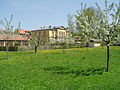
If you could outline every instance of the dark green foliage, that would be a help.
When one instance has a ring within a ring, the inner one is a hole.
[[[11,51],[18,51],[18,46],[8,46],[8,50]],[[6,51],[6,46],[0,46],[0,51]]]

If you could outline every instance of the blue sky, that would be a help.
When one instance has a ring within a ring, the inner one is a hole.
[[[38,29],[42,26],[50,26],[48,25],[55,26],[67,26],[67,16],[70,11],[71,14],[75,14],[77,9],[79,11],[81,2],[85,3],[88,6],[95,6],[95,2],[97,2],[102,8],[104,4],[104,0],[0,0],[0,19],[3,19],[5,17],[8,19],[10,19],[10,15],[13,14],[14,17],[12,22],[15,28],[20,20],[21,24],[21,28],[26,29]],[[108,0],[110,3],[114,1],[114,2],[118,3],[119,0]],[[1,24],[0,27],[2,27]]]

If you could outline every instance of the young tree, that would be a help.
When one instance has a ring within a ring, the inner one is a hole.
[[[61,44],[62,44],[62,50],[64,55],[65,53],[65,47],[66,49],[69,45],[70,44],[74,44],[74,39],[69,37],[70,38],[67,37],[65,37],[58,42]]]
[[[107,0],[105,0],[105,9],[101,10],[101,9],[97,3],[96,3],[98,10],[96,15],[94,16],[95,15],[90,16],[90,20],[88,16],[91,15],[91,13],[90,13],[91,11],[88,13],[89,15],[86,15],[85,11],[84,13],[84,9],[81,9],[81,11],[79,15],[76,19],[77,19],[78,28],[83,31],[83,34],[88,38],[87,41],[91,35],[93,37],[95,38],[98,38],[105,42],[107,47],[107,57],[106,72],[108,72],[109,66],[109,54],[110,56],[109,51],[110,53],[109,49],[109,45],[110,45],[112,41],[117,41],[119,36],[118,30],[115,28],[119,25],[120,19],[120,6],[116,5],[118,4],[113,3],[109,5],[108,4]]]
[[[94,35],[98,37],[103,41],[106,43],[107,49],[107,63],[106,70],[108,73],[109,67],[109,59],[110,53],[109,55],[110,49],[109,51],[109,46],[111,43],[112,42],[116,41],[120,38],[117,37],[119,37],[119,33],[117,29],[116,29],[120,22],[120,6],[114,3],[113,3],[109,5],[108,4],[107,0],[105,0],[105,8],[106,9],[102,10],[101,9],[97,3],[96,4],[99,10],[99,12],[100,16],[99,21],[95,22],[94,25],[96,25],[94,29],[95,29],[95,31]]]
[[[40,40],[41,40],[40,36],[40,32],[36,33],[32,33],[32,36],[29,37],[31,41],[34,46],[35,54],[37,51],[37,49],[40,44]]]
[[[69,44],[74,44],[75,43],[74,40],[75,42],[74,37],[76,34],[75,26],[76,28],[75,23],[75,19],[74,15],[69,13],[67,16],[68,27],[67,31],[68,29],[67,33],[68,31],[67,36],[64,41],[66,44],[65,45],[69,46]]]
[[[66,42],[66,38],[59,40],[59,45],[62,46],[62,53],[65,54],[65,50],[67,43]]]
[[[78,32],[79,33],[81,37],[84,41],[86,44],[87,49],[88,51],[89,41],[93,38],[93,34],[94,30],[91,26],[91,25],[93,22],[93,20],[97,20],[95,12],[96,11],[95,8],[91,7],[86,8],[86,5],[83,6],[82,2],[81,4],[81,10],[79,11],[77,11],[77,15],[75,15],[76,21],[76,25]]]
[[[116,29],[118,33],[118,40],[114,42],[116,44],[114,45],[119,45],[120,47],[120,23],[117,27],[116,25]]]
[[[69,38],[74,32],[75,26],[74,15],[73,15],[69,13],[67,16],[68,28],[68,33],[69,31],[68,36]]]
[[[4,30],[1,32],[0,33],[3,37],[3,38],[6,42],[6,57],[4,58],[8,59],[8,53],[9,49],[8,51],[9,47],[9,41],[14,34],[13,24],[12,26],[11,22],[12,23],[13,16],[12,14],[10,20],[6,20],[8,19],[4,18],[4,22],[1,18],[0,24],[4,27]]]

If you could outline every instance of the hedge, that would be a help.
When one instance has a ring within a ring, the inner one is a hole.
[[[11,51],[18,51],[18,47],[16,46],[8,46],[8,50]],[[6,51],[6,46],[0,46],[0,51]]]

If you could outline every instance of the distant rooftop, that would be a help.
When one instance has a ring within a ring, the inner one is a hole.
[[[27,30],[21,29],[17,31],[19,32],[18,33],[22,35],[22,34],[25,35],[30,35],[32,30]]]
[[[45,26],[41,27],[41,28],[36,30],[32,30],[32,31],[43,30],[49,30],[62,29],[67,29],[63,26],[52,26],[54,27],[50,26],[46,27],[47,26]]]

